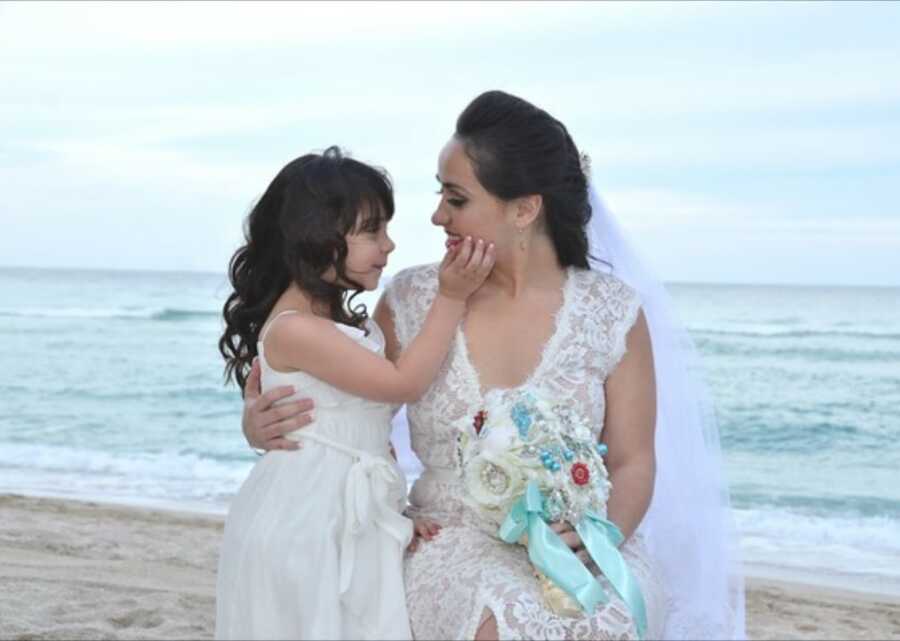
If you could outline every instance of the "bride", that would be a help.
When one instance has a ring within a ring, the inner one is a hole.
[[[643,595],[645,638],[743,638],[743,594],[712,412],[696,376],[696,357],[691,342],[670,313],[671,305],[662,286],[644,271],[588,182],[582,158],[564,125],[530,102],[493,90],[477,97],[459,116],[455,133],[439,155],[438,176],[441,198],[431,222],[446,229],[448,245],[467,235],[486,238],[496,243],[496,268],[470,301],[442,370],[424,397],[407,408],[412,448],[426,468],[411,489],[409,513],[426,539],[405,561],[405,584],[412,632],[416,638],[473,639],[557,639],[638,638],[638,620],[601,574],[598,578],[612,598],[589,615],[563,617],[547,607],[524,547],[509,545],[486,533],[462,502],[463,490],[456,455],[456,424],[479,413],[487,400],[529,388],[575,409],[592,423],[596,437],[608,446],[607,466],[612,484],[606,514],[625,536],[620,550]],[[387,337],[387,355],[395,359],[417,333],[437,288],[436,264],[405,269],[392,280],[373,315]],[[301,414],[289,418],[270,407],[279,394],[260,396],[252,380],[245,391],[244,430],[250,444],[267,449],[289,446],[282,436],[309,421]],[[568,523],[557,523],[554,528],[572,549],[584,557],[584,545]]]

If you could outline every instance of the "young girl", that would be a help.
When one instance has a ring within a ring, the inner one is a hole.
[[[403,586],[402,560],[413,526],[400,512],[405,504],[406,484],[388,450],[393,405],[418,399],[436,376],[464,310],[466,298],[479,287],[493,266],[495,248],[469,239],[448,249],[439,273],[439,290],[421,332],[395,365],[384,357],[385,340],[377,324],[370,320],[363,305],[351,306],[353,297],[364,290],[375,290],[394,244],[385,231],[394,209],[391,184],[384,173],[342,155],[334,146],[321,155],[309,154],[292,161],[277,175],[248,217],[245,243],[231,260],[230,275],[234,290],[224,307],[226,327],[219,346],[226,360],[226,374],[243,387],[255,356],[259,358],[263,390],[282,385],[293,385],[296,397],[315,400],[314,423],[289,437],[306,445],[301,450],[269,452],[259,460],[230,507],[221,549],[217,585],[216,639],[411,639]]]

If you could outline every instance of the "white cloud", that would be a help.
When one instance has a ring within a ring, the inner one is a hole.
[[[52,153],[59,165],[59,170],[72,172],[91,179],[146,188],[208,194],[224,194],[236,197],[245,197],[256,192],[267,178],[269,167],[231,160],[226,164],[207,161],[201,162],[182,152],[133,146],[126,143],[117,145],[93,142],[64,142],[35,146],[39,150]]]
[[[592,73],[586,69],[585,77],[554,84],[554,92],[566,96],[584,96],[581,100],[565,100],[571,118],[597,119],[606,116],[628,117],[636,121],[665,117],[680,117],[692,120],[705,115],[718,114],[735,116],[768,112],[791,114],[807,112],[811,109],[895,105],[900,99],[900,84],[894,81],[900,62],[900,52],[896,48],[861,48],[851,51],[814,50],[783,59],[741,60],[688,55],[678,60],[634,60],[619,65],[596,62]],[[542,91],[536,82],[533,90]]]
[[[710,223],[715,221],[740,219],[755,214],[755,209],[741,203],[711,197],[701,194],[684,193],[669,189],[653,188],[608,191],[600,195],[614,216],[626,220],[631,229],[654,228],[687,224]]]
[[[818,265],[851,246],[860,256],[859,274],[874,272],[863,264],[900,267],[885,257],[899,238],[894,189],[861,193],[861,209],[835,215],[848,198],[841,171],[859,176],[896,175],[900,152],[900,84],[892,81],[900,64],[897,43],[878,35],[892,10],[868,6],[855,10],[814,5],[609,3],[251,4],[247,3],[59,4],[0,3],[0,184],[8,239],[2,247],[3,261],[61,260],[111,266],[221,268],[238,238],[241,217],[278,168],[293,155],[336,142],[347,145],[359,159],[387,166],[397,185],[396,251],[391,268],[437,259],[443,238],[427,221],[435,201],[429,190],[436,154],[464,102],[483,88],[500,86],[530,98],[565,121],[611,190],[604,195],[622,221],[674,278],[694,277],[730,255],[735,279],[743,263],[748,274],[764,271],[767,250],[774,268],[791,263],[791,248],[812,242]],[[828,173],[818,190],[785,187],[788,179],[764,194],[749,188],[745,171],[809,178]],[[163,238],[165,242],[128,249],[134,238]],[[44,259],[27,239],[54,250]],[[852,20],[857,36],[843,35],[843,22]]]
[[[442,28],[465,29],[469,32],[491,30],[500,24],[513,31],[546,28],[547,24],[569,25],[572,12],[586,9],[580,2],[537,3],[381,2],[180,2],[176,3],[154,2],[109,3],[105,2],[6,4],[0,11],[5,26],[0,26],[0,34],[10,48],[31,52],[35,47],[34,33],[40,32],[39,49],[64,49],[76,44],[83,50],[134,47],[147,49],[178,46],[194,49],[210,46],[231,48],[252,45],[264,47],[315,44],[342,46],[347,44],[419,37],[422,31]],[[653,9],[613,3],[597,7],[587,7],[588,14],[603,19],[596,24],[599,29],[615,29],[636,21],[667,21],[687,16],[687,9],[676,10],[663,5]],[[515,12],[515,20],[510,21],[511,10]]]
[[[810,123],[796,126],[725,127],[721,125],[705,128],[697,126],[674,127],[668,131],[655,133],[618,133],[596,134],[582,137],[581,147],[591,155],[595,167],[642,166],[691,168],[696,167],[790,169],[809,171],[841,167],[884,165],[900,161],[900,125],[853,123],[842,125],[825,125]]]

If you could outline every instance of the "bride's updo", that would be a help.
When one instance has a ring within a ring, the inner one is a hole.
[[[543,110],[518,97],[496,90],[482,93],[468,105],[458,118],[455,135],[462,143],[480,183],[486,190],[502,200],[508,200],[532,194],[542,195],[547,232],[553,242],[561,267],[573,266],[589,269],[586,228],[591,216],[587,178],[582,167],[582,158],[565,126]]]

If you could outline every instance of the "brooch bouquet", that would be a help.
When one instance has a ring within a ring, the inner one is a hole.
[[[641,637],[645,626],[644,602],[637,584],[618,550],[623,538],[617,527],[606,519],[606,505],[611,486],[603,459],[607,446],[596,441],[588,424],[568,406],[554,405],[526,389],[505,397],[494,397],[472,420],[461,423],[457,441],[457,455],[465,491],[465,501],[496,536],[506,542],[526,546],[548,606],[559,615],[572,616],[593,612],[597,604],[606,603],[609,598],[595,577],[547,524],[558,521],[568,521],[580,536],[591,558],[632,611]]]

